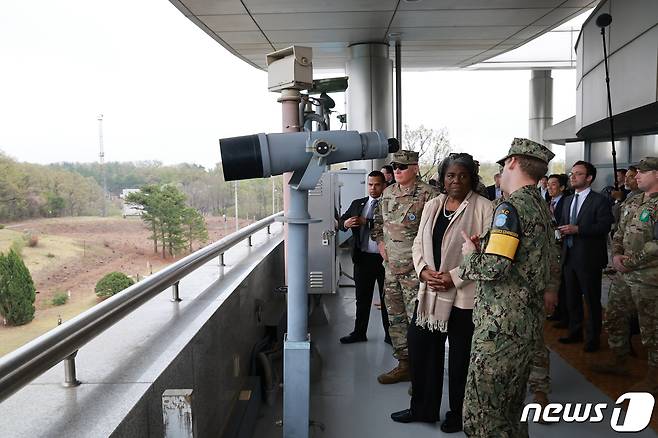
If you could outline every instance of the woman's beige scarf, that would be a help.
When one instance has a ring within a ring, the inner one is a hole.
[[[448,329],[448,323],[452,307],[458,290],[454,287],[445,292],[432,290],[426,285],[425,289],[419,292],[416,324],[431,331],[438,330],[445,333]],[[469,192],[466,198],[458,208],[451,220],[451,225],[468,205],[468,200],[473,192]],[[436,270],[435,263],[432,251],[426,251],[423,247],[423,251],[426,255],[425,260],[429,269]],[[434,226],[435,221],[433,217],[422,232],[429,233],[430,242]],[[447,197],[446,197],[435,214],[438,215],[442,213]],[[459,233],[459,230],[452,229],[452,233]]]
[[[436,292],[427,287],[418,294],[418,307],[416,324],[431,331],[438,330],[442,332],[447,332],[449,319],[451,311],[456,295],[456,287],[444,292]]]

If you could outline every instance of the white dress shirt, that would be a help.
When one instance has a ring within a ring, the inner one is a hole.
[[[579,192],[575,192],[578,196],[578,202],[572,202],[570,213],[570,218],[573,214],[575,208],[575,216],[578,217],[578,215],[583,204],[586,198],[591,191],[591,187],[589,187]],[[574,196],[574,201],[575,199],[575,194]]]
[[[367,237],[367,247],[364,241],[361,242],[361,249],[366,252],[371,253],[379,253],[377,242],[370,238],[370,229],[367,221],[363,227],[366,227],[367,232],[363,234]],[[374,216],[374,210],[373,206],[374,202],[379,200],[369,196],[365,206],[364,207],[362,213],[362,217],[368,219],[372,219]]]

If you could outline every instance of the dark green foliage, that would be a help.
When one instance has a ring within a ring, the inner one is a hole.
[[[95,291],[96,295],[101,298],[108,298],[134,284],[134,281],[126,275],[120,272],[113,272],[106,275],[96,284]]]
[[[34,317],[35,308],[34,305],[36,291],[34,285],[31,275],[20,256],[15,251],[11,250],[7,255],[0,253],[0,313],[6,319],[8,324],[15,325],[22,325],[31,321]]]
[[[173,185],[186,195],[186,204],[203,214],[221,215],[225,214],[230,218],[234,213],[234,184],[225,182],[221,165],[218,165],[211,169],[207,169],[202,166],[188,163],[166,166],[157,161],[144,161],[140,162],[113,162],[105,163],[105,169],[108,191],[117,197],[123,189],[137,188],[147,186],[156,186]],[[256,179],[238,182],[239,213],[242,219],[255,217],[259,219],[272,214],[272,181],[275,181],[277,205],[282,210],[282,177],[278,176],[270,179]],[[102,181],[98,163],[58,163],[50,167],[76,172],[86,177],[94,178],[99,185]]]
[[[56,194],[52,193],[47,193],[47,203],[46,208],[48,215],[54,217],[62,215],[66,206],[64,198]]]
[[[157,186],[153,185],[148,185],[141,188],[139,192],[130,193],[126,198],[127,202],[138,205],[143,209],[142,219],[147,225],[151,231],[151,238],[154,242],[154,252],[158,253],[158,241],[160,245],[162,257],[173,256],[185,248],[192,252],[192,245],[194,241],[203,242],[207,241],[208,236],[205,222],[202,215],[197,210],[186,205],[186,197],[179,189],[172,185]]]
[[[69,171],[47,166],[18,162],[8,157],[0,152],[0,220],[17,220],[35,217],[97,215],[101,212],[102,190],[99,185],[91,178]]]
[[[101,171],[98,163],[61,163],[45,166],[18,162],[0,153],[0,220],[17,220],[35,217],[101,215],[103,197]],[[234,184],[225,182],[221,165],[206,170],[203,166],[184,163],[167,167],[156,161],[137,162],[108,162],[104,167],[109,195],[120,196],[122,190],[152,185],[158,187],[171,184],[186,196],[186,204],[203,215],[226,215],[231,219],[234,215]],[[269,179],[256,179],[237,183],[240,218],[259,219],[272,214],[273,181],[275,186],[276,207],[279,211],[282,207],[282,176]],[[112,212],[117,207],[113,204],[108,206]]]
[[[58,306],[66,304],[68,300],[68,294],[65,292],[59,292],[54,295],[51,301],[51,302],[54,306]]]

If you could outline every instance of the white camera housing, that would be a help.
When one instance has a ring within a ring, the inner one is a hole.
[[[268,87],[269,91],[276,92],[286,89],[306,90],[312,88],[313,80],[312,50],[310,47],[296,46],[292,46],[269,54],[265,57],[268,68]]]

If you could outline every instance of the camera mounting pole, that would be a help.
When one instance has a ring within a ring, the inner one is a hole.
[[[295,171],[289,183],[290,189],[290,201],[288,213],[280,220],[288,224],[288,325],[284,348],[284,417],[283,422],[285,438],[308,437],[310,394],[310,335],[308,331],[308,255],[309,225],[322,220],[310,218],[308,210],[308,191],[315,188],[327,167],[326,158],[336,147],[322,139],[311,140],[310,134],[306,146],[306,152],[312,152],[313,156],[304,171]]]

